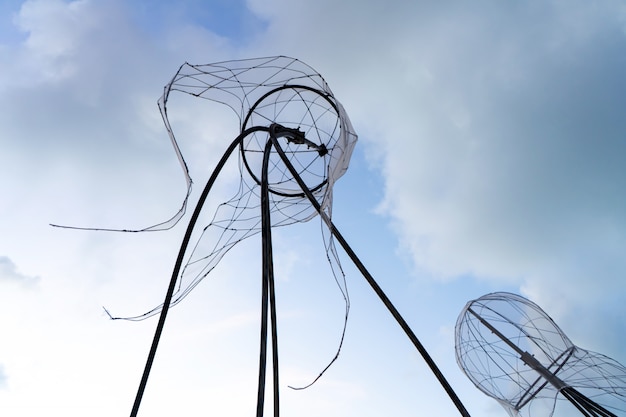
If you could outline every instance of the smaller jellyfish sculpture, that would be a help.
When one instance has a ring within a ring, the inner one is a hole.
[[[574,415],[578,412],[585,416],[626,416],[626,367],[607,356],[580,348],[572,343],[568,337],[538,305],[518,295],[504,292],[499,292],[486,295],[467,303],[458,318],[455,331],[455,345],[457,363],[477,388],[500,403],[511,416],[565,416]]]

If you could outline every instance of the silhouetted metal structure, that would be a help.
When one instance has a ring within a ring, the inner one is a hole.
[[[256,416],[261,417],[264,411],[268,343],[271,343],[274,415],[279,416],[279,370],[277,318],[271,232],[274,227],[307,221],[319,215],[328,233],[325,240],[327,256],[346,303],[346,322],[349,309],[347,290],[334,243],[340,244],[423,357],[462,415],[468,417],[469,414],[419,340],[331,221],[333,184],[346,172],[357,136],[343,107],[336,99],[324,79],[309,66],[294,58],[277,56],[264,58],[229,61],[205,65],[183,64],[165,88],[159,104],[163,119],[186,179],[187,193],[180,210],[167,221],[133,232],[169,229],[181,219],[185,212],[192,185],[190,174],[168,118],[168,99],[174,91],[227,106],[239,119],[239,131],[215,167],[201,194],[189,221],[173,270],[165,298],[162,304],[141,315],[121,319],[140,320],[159,315],[157,326],[130,417],[137,416],[169,308],[178,303],[205,277],[209,274],[227,252],[242,240],[260,233],[262,242],[262,301],[257,407]],[[200,225],[199,218],[212,187],[228,161],[234,155],[238,156],[240,176],[239,188],[233,197],[218,207],[212,221],[207,225]],[[337,359],[338,353],[318,377]]]

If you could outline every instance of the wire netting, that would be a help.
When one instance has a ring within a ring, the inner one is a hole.
[[[511,416],[560,416],[575,415],[577,411],[565,395],[558,394],[574,390],[618,416],[626,416],[626,368],[616,361],[604,355],[583,349],[575,345],[547,314],[536,304],[518,295],[501,292],[486,295],[470,302],[464,307],[457,321],[455,332],[456,356],[458,365],[478,389],[500,402]]]

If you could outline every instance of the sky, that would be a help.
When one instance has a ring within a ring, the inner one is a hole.
[[[162,301],[184,226],[167,231],[133,234],[69,230],[50,227],[50,223],[92,227],[139,228],[161,222],[176,212],[185,194],[185,183],[155,103],[182,62],[202,64],[226,60],[277,55],[297,57],[321,73],[349,115],[359,138],[348,172],[336,183],[332,219],[423,343],[473,416],[506,416],[501,406],[478,391],[460,371],[454,357],[454,324],[465,303],[492,291],[511,291],[538,303],[577,345],[626,363],[626,279],[626,4],[622,1],[547,0],[542,2],[236,0],[126,1],[2,0],[0,8],[0,414],[10,416],[112,416],[129,414],[157,320],[137,322],[110,321],[102,306],[119,315],[142,314]],[[286,385],[302,385],[314,378],[335,354],[343,325],[343,301],[325,264],[319,219],[277,230],[275,236],[283,415],[459,415],[408,340],[346,256],[342,256],[352,307],[340,359],[308,390],[292,391]],[[139,416],[249,415],[255,410],[260,304],[260,242],[252,238],[236,247],[188,298],[171,310]],[[237,133],[237,123],[187,101],[171,108],[175,129],[195,184],[191,205],[220,155]],[[209,200],[216,205],[232,194],[237,172],[230,170]]]

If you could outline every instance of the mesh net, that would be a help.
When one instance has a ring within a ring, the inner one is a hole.
[[[500,402],[511,416],[561,416],[574,415],[578,412],[566,397],[558,394],[573,389],[616,415],[626,416],[626,368],[614,360],[601,354],[583,349],[573,344],[558,326],[539,306],[518,295],[500,292],[489,294],[468,303],[460,314],[456,325],[455,338],[457,363],[477,388]]]
[[[261,232],[260,183],[263,151],[268,139],[267,129],[244,134],[256,127],[269,127],[275,124],[300,132],[302,136],[287,135],[280,137],[281,145],[289,160],[322,207],[325,223],[331,218],[332,190],[334,182],[346,172],[357,137],[343,107],[335,98],[323,78],[309,66],[294,58],[274,57],[240,60],[201,65],[183,64],[167,86],[158,103],[166,128],[187,181],[188,190],[186,199],[179,212],[169,220],[141,230],[158,230],[171,227],[184,213],[192,183],[187,165],[179,147],[167,114],[168,99],[173,92],[188,94],[194,97],[228,106],[238,118],[242,137],[238,147],[238,158],[240,177],[239,186],[234,196],[218,206],[212,219],[201,228],[178,280],[178,288],[170,305],[176,305],[211,272],[227,252],[239,242]],[[317,212],[275,151],[271,153],[269,167],[269,187],[271,202],[272,226],[277,227],[310,220]],[[347,289],[331,235],[327,234],[324,238],[331,269],[348,307]],[[160,313],[162,304],[142,314],[128,317],[111,317],[116,319],[141,320]]]
[[[286,137],[283,149],[308,187],[315,195],[325,211],[330,215],[332,202],[333,183],[346,172],[357,137],[343,106],[335,99],[332,92],[323,78],[309,66],[296,59],[283,56],[230,61],[203,65],[183,64],[169,84],[165,86],[164,93],[158,104],[171,140],[187,179],[189,190],[191,185],[188,169],[179,148],[167,115],[167,102],[171,92],[180,92],[228,106],[236,114],[242,131],[257,126],[269,126],[275,124],[300,131],[306,139],[305,144]],[[269,176],[270,190],[273,196],[273,213],[283,216],[274,220],[278,225],[308,220],[316,214],[292,176],[274,151],[271,156]],[[254,132],[245,138],[240,148],[241,162],[252,182],[249,188],[259,184],[261,161],[268,134],[264,132]]]
[[[179,211],[166,221],[138,230],[89,228],[91,230],[110,230],[132,232],[164,230],[173,227],[185,214],[192,187],[192,179],[168,117],[168,100],[172,93],[181,93],[229,107],[239,120],[240,130],[211,176],[216,178],[223,166],[221,162],[233,159],[236,153],[239,170],[239,186],[232,197],[218,206],[209,222],[202,216],[189,222],[193,232],[189,251],[184,241],[180,250],[185,256],[180,272],[175,278],[176,288],[169,306],[178,304],[216,267],[226,253],[240,242],[261,232],[261,174],[264,150],[270,139],[269,134],[279,128],[283,133],[274,136],[280,143],[280,147],[304,184],[304,189],[273,147],[270,156],[268,169],[271,227],[277,227],[310,220],[318,214],[305,192],[310,192],[320,207],[322,235],[331,272],[345,302],[345,316],[337,354],[311,384],[315,382],[338,357],[345,335],[350,303],[344,274],[339,262],[332,235],[327,229],[332,213],[332,191],[335,181],[345,173],[357,138],[347,114],[322,77],[310,67],[294,58],[279,56],[273,57],[231,61],[202,65],[183,64],[165,88],[158,104],[164,122],[186,180],[187,192]],[[163,303],[136,316],[116,317],[107,312],[112,319],[143,320],[158,314],[163,310]],[[211,186],[207,185],[196,211],[198,211]]]
[[[268,166],[268,182],[272,228],[307,221],[320,214],[323,241],[330,269],[345,303],[343,327],[337,353],[311,384],[315,382],[338,357],[345,334],[350,306],[345,277],[338,258],[332,235],[327,228],[331,225],[333,184],[346,172],[357,136],[343,107],[337,100],[321,75],[298,59],[282,56],[262,58],[227,61],[202,65],[183,64],[165,87],[158,104],[167,131],[185,178],[187,190],[179,210],[167,220],[140,229],[125,229],[52,225],[56,227],[97,231],[140,232],[167,230],[175,226],[185,214],[191,193],[193,181],[168,116],[168,101],[172,92],[180,93],[230,108],[238,119],[240,130],[215,168],[194,212],[180,250],[171,282],[176,286],[167,306],[174,306],[180,302],[216,267],[226,253],[242,241],[261,232],[261,182],[264,150],[271,136],[281,143],[272,142]],[[234,153],[238,154],[239,184],[234,195],[218,206],[210,220],[200,213],[213,181]],[[163,312],[163,303],[141,314],[132,316],[114,316],[105,309],[110,318],[135,321],[149,318]],[[277,151],[278,145],[295,171],[291,171]],[[319,210],[311,203],[310,196],[315,200]]]

